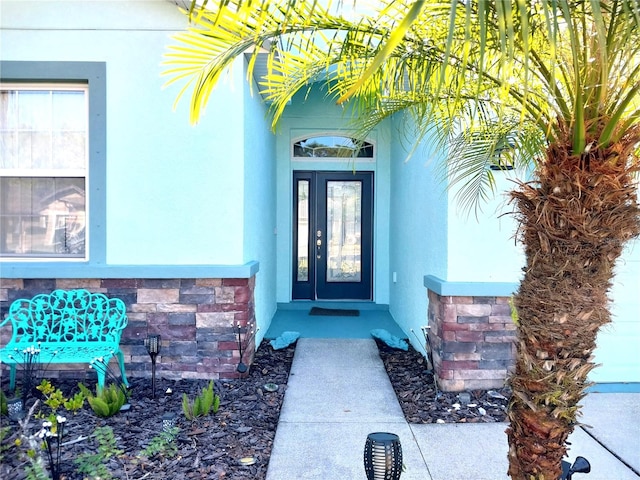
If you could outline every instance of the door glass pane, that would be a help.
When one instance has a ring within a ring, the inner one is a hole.
[[[303,281],[305,282],[309,280],[309,257],[308,259],[309,245],[309,180],[301,180],[297,182],[297,277],[297,281]]]
[[[361,215],[362,185],[360,181],[327,181],[327,255],[327,282],[361,282]]]

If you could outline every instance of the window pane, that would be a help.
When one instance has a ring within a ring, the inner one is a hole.
[[[16,87],[0,92],[0,152],[3,156],[0,160],[0,168],[45,170],[75,170],[71,174],[76,175],[78,170],[86,169],[88,147],[87,143],[88,133],[88,121],[86,99],[86,90],[82,88],[66,90],[62,89],[37,89],[25,86],[24,90]]]
[[[19,168],[19,159],[17,133],[13,132],[2,131],[0,134],[0,168]]]
[[[31,256],[59,256],[84,257],[85,253],[86,217],[85,184],[84,178],[50,178],[4,177],[0,179],[1,202],[0,207],[0,253],[4,255]]]
[[[54,132],[53,139],[53,155],[51,164],[51,168],[60,168],[85,169],[86,149],[86,134],[75,132]]]
[[[365,142],[360,145],[353,139],[349,137],[339,136],[314,136],[294,143],[294,157],[303,158],[350,158],[354,157],[365,158],[373,158],[373,146],[370,142]]]
[[[88,150],[88,116],[86,99],[87,91],[84,86],[76,85],[47,87],[46,85],[13,84],[0,93],[0,155],[0,246],[0,254],[4,257],[49,257],[84,258],[86,253],[86,181]]]
[[[361,220],[362,185],[360,181],[328,181],[327,187],[327,282],[361,282],[361,233],[362,229]]]
[[[75,131],[86,132],[87,123],[85,101],[84,92],[80,91],[54,91],[52,101],[52,125],[54,130]]]
[[[25,130],[51,130],[51,91],[18,91],[18,128]]]
[[[297,217],[297,237],[298,241],[297,250],[297,281],[309,281],[309,259],[308,255],[309,247],[309,180],[298,180]]]
[[[13,91],[0,91],[0,124],[3,130],[6,129],[15,129],[17,126],[18,115],[17,117],[17,92]]]

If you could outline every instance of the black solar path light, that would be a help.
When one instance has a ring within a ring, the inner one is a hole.
[[[575,473],[589,473],[591,469],[590,464],[586,458],[579,456],[577,456],[575,461],[572,466],[569,462],[563,461],[561,462],[562,466],[562,475],[560,480],[572,480],[572,475]]]
[[[156,365],[156,356],[160,353],[161,341],[161,335],[148,335],[146,339],[144,340],[144,344],[151,358],[152,364],[152,395],[155,400],[155,389],[156,383],[155,379]]]
[[[398,436],[392,433],[381,432],[369,433],[365,443],[364,456],[364,465],[366,474],[368,480],[399,480],[402,472],[402,453],[401,444]]]
[[[162,431],[166,433],[171,433],[172,429],[176,426],[177,419],[177,415],[172,412],[166,412],[162,417]]]
[[[248,367],[243,361],[243,344],[241,336],[242,331],[239,321],[236,326],[238,347],[240,359],[236,369],[239,373],[243,374],[247,372]]]

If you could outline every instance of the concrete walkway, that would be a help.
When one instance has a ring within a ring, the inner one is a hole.
[[[380,431],[395,433],[400,437],[406,469],[401,480],[507,480],[507,454],[506,423],[409,425],[405,420],[373,339],[322,339],[302,338],[298,341],[267,473],[267,480],[351,480],[366,479],[363,464],[364,444],[368,433]],[[592,425],[589,435],[579,427],[570,438],[572,444],[568,460],[573,461],[576,455],[587,457],[592,466],[591,474],[575,474],[572,480],[638,480],[640,469],[640,394],[590,394],[584,401],[583,422]]]

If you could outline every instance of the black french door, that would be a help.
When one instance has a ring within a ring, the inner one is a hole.
[[[373,172],[340,172],[296,171],[293,177],[293,268],[292,298],[315,300],[372,300],[373,253],[372,247],[373,229]]]

